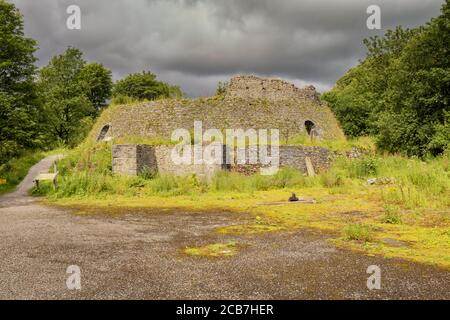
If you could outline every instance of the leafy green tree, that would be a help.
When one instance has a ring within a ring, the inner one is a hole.
[[[17,154],[24,148],[34,148],[40,145],[41,141],[39,119],[40,109],[33,80],[36,70],[34,64],[36,60],[34,56],[36,49],[36,42],[32,39],[25,37],[23,29],[23,17],[15,6],[5,1],[0,0],[0,163]]]
[[[404,47],[399,57],[392,62],[389,84],[384,95],[384,104],[383,115],[377,123],[377,127],[380,133],[378,137],[379,144],[383,149],[414,155],[423,156],[427,154],[437,155],[444,151],[444,143],[440,147],[434,142],[439,130],[446,125],[446,113],[450,111],[449,101],[450,93],[450,56],[448,52],[450,41],[450,2],[447,0],[443,6],[441,16],[432,19],[425,27],[419,29]],[[386,132],[392,132],[391,126],[395,126],[398,138],[389,140],[382,134]],[[396,122],[401,116],[403,122]]]
[[[450,111],[446,111],[445,114],[445,120],[443,124],[439,123],[434,126],[435,133],[433,137],[428,146],[429,150],[436,150],[438,153],[441,149],[442,150],[450,152]]]
[[[403,48],[416,31],[397,27],[396,30],[389,30],[383,38],[376,36],[364,40],[368,53],[366,59],[358,66],[348,71],[342,78],[338,80],[334,89],[324,94],[322,98],[329,103],[341,124],[346,134],[352,137],[371,134],[375,134],[377,131],[376,124],[377,114],[384,109],[384,96],[392,72],[391,67],[392,63],[401,53]]]
[[[335,112],[347,135],[354,136],[369,134],[376,135],[378,147],[391,152],[422,156],[429,154],[436,155],[443,152],[448,144],[444,141],[448,135],[442,132],[448,127],[448,120],[446,115],[449,111],[450,61],[448,50],[450,39],[450,9],[449,0],[446,0],[442,8],[442,14],[438,17],[434,18],[426,25],[413,30],[405,30],[400,27],[389,31],[382,37],[373,37],[364,41],[368,50],[367,58],[340,79],[334,89],[322,96]]]
[[[179,87],[169,85],[156,79],[156,75],[148,71],[144,71],[140,73],[131,74],[123,79],[116,82],[113,89],[113,98],[126,97],[141,100],[154,100],[158,98],[183,96]]]
[[[65,144],[73,146],[80,141],[91,125],[93,116],[105,105],[107,97],[109,99],[111,88],[111,72],[98,64],[86,64],[81,51],[75,48],[69,47],[63,54],[53,57],[47,66],[40,70],[38,83],[49,128],[55,138]]]
[[[87,86],[87,97],[91,102],[95,109],[97,115],[107,104],[107,99],[111,98],[113,84],[112,79],[112,72],[99,63],[91,63],[84,66],[81,71],[80,75],[80,79],[86,82]]]

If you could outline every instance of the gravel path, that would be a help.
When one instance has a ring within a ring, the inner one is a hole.
[[[16,190],[10,193],[0,196],[0,208],[2,207],[18,205],[22,205],[34,202],[36,200],[32,197],[28,196],[28,191],[32,188],[34,184],[34,180],[37,175],[42,172],[48,172],[55,162],[56,161],[62,159],[63,155],[53,155],[45,158],[36,164],[32,167],[30,169],[27,175],[17,187]]]
[[[166,212],[138,209],[121,213],[98,212],[94,215],[80,215],[73,211],[39,205],[24,192],[30,184],[24,183],[17,192],[0,198],[0,299],[86,299],[332,299],[450,299],[450,272],[401,260],[367,256],[337,249],[326,243],[326,235],[308,230],[296,232],[275,233],[256,236],[223,236],[213,232],[217,227],[246,222],[250,217],[240,214],[217,212],[207,213]],[[235,240],[239,245],[239,253],[233,257],[211,259],[185,256],[180,252],[183,247]],[[81,270],[81,290],[70,291],[66,288],[67,270],[68,265],[78,265]],[[366,268],[371,265],[378,265],[382,270],[381,290],[368,290]],[[46,159],[32,170],[40,171],[51,165],[52,159]]]

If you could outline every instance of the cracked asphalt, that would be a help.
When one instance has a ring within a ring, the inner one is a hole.
[[[328,235],[309,230],[241,236],[220,235],[215,232],[216,227],[245,223],[252,217],[240,214],[223,212],[198,213],[178,212],[163,212],[153,209],[130,209],[112,214],[106,211],[82,216],[74,210],[43,206],[24,192],[30,185],[30,178],[15,192],[0,198],[0,299],[450,299],[450,271],[402,260],[368,256],[335,248],[326,241]],[[239,249],[237,256],[222,258],[187,257],[181,250],[185,247],[235,240]],[[75,264],[81,268],[81,290],[69,290],[66,285],[67,267]],[[381,290],[368,290],[366,283],[369,275],[365,272],[370,264],[381,267]],[[53,159],[46,159],[33,169],[34,173],[49,167]]]

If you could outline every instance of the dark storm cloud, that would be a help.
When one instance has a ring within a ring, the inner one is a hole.
[[[382,1],[366,0],[245,0],[95,0],[15,0],[25,17],[27,34],[38,40],[40,49],[38,55],[41,65],[46,64],[51,56],[62,52],[69,44],[82,49],[87,59],[100,62],[113,70],[115,78],[145,69],[155,71],[160,78],[179,85],[191,95],[206,95],[212,93],[218,81],[222,81],[237,73],[249,73],[286,78],[300,85],[312,83],[322,90],[330,88],[338,78],[364,56],[364,49],[361,44],[363,38],[381,33],[366,29],[367,7],[372,4],[380,5],[382,12],[382,32],[397,25],[412,27],[423,24],[439,13],[442,0],[386,0]],[[66,9],[71,4],[78,4],[82,11],[82,30],[68,30],[65,23],[67,18]]]

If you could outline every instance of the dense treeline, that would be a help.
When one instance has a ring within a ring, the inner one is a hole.
[[[348,136],[373,135],[377,137],[378,147],[389,152],[421,156],[440,154],[450,147],[450,111],[449,107],[450,87],[450,56],[448,51],[450,47],[450,0],[446,0],[442,8],[442,15],[432,19],[427,25],[411,30],[400,28],[389,31],[382,37],[372,37],[364,41],[368,51],[367,57],[356,67],[352,69],[338,81],[334,89],[322,96],[329,103],[336,114]]]
[[[96,117],[112,97],[125,100],[153,99],[183,95],[179,87],[169,85],[156,79],[156,75],[146,71],[130,75],[113,85],[111,71],[98,63],[88,63],[83,58],[83,54],[80,50],[70,47],[62,54],[54,56],[46,66],[39,70],[35,67],[37,44],[35,40],[25,37],[23,27],[23,17],[14,5],[4,0],[0,0],[0,164],[28,150],[39,149],[50,149],[59,145],[74,146],[82,140],[91,127]]]

